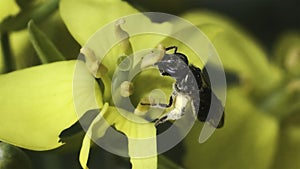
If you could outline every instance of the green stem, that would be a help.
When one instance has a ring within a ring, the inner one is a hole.
[[[10,72],[14,70],[15,68],[13,60],[13,58],[11,50],[10,41],[8,32],[2,32],[1,35],[1,45],[3,57],[4,63],[4,73]]]

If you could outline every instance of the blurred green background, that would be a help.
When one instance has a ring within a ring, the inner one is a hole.
[[[208,142],[200,146],[196,139],[198,135],[201,124],[196,125],[185,140],[159,158],[159,169],[175,168],[202,169],[228,168],[237,169],[243,168],[280,169],[298,169],[300,165],[299,161],[300,155],[300,125],[299,106],[293,109],[293,116],[286,116],[283,121],[280,115],[271,115],[274,108],[267,104],[278,103],[271,98],[278,98],[269,93],[262,96],[253,89],[246,85],[241,87],[245,93],[241,93],[239,89],[235,89],[239,77],[234,73],[228,72],[228,84],[234,86],[229,92],[230,96],[227,102],[226,109],[240,111],[238,115],[230,114],[225,125],[233,126],[223,132],[221,128]],[[164,12],[179,15],[194,9],[209,10],[229,18],[245,29],[267,53],[268,59],[271,63],[277,63],[279,69],[289,69],[282,65],[284,60],[280,59],[282,55],[288,55],[290,46],[296,45],[296,51],[300,49],[299,37],[300,27],[300,4],[299,0],[198,0],[151,0],[126,0],[131,4],[142,11]],[[40,29],[45,32],[61,53],[69,59],[76,59],[80,46],[74,39],[68,31],[58,12],[58,6],[54,6],[48,17],[37,22]],[[65,146],[61,149],[47,152],[39,152],[24,150],[30,159],[33,169],[79,169],[78,151],[71,151],[72,147]],[[13,67],[19,69],[40,64],[37,54],[30,43],[25,27],[13,31],[11,41],[14,58]],[[91,152],[89,163],[90,169],[125,169],[130,168],[129,159],[116,156],[105,151],[95,146]],[[294,106],[293,102],[299,102],[299,83],[296,83],[294,95],[290,96],[278,106],[283,111],[289,107]],[[276,86],[283,90],[299,80],[299,74],[297,71],[286,77],[287,82]],[[0,156],[0,169],[18,169],[14,167],[8,167],[8,164],[1,162],[2,159],[7,160],[8,156]],[[21,155],[15,155],[11,157],[17,159],[11,163],[17,163],[25,169],[28,161],[18,161]],[[10,154],[23,153],[18,150],[11,151],[12,148],[4,148],[5,152]],[[264,100],[271,101],[263,105],[266,109],[260,109],[260,103],[265,103]],[[76,143],[72,143],[74,147],[80,147],[80,140]],[[1,9],[5,4],[5,0],[1,0]],[[285,74],[291,70],[284,70]],[[243,105],[243,107],[236,107],[236,105]],[[24,54],[29,57],[24,58]],[[296,54],[299,58],[300,53]]]

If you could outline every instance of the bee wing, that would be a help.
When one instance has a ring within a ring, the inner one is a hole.
[[[207,71],[206,67],[203,67],[202,72],[201,70],[201,75],[202,83],[203,83],[210,88],[211,88],[211,85],[208,72]]]
[[[199,139],[199,143],[204,143],[212,134],[215,130],[217,128],[219,128],[223,126],[224,124],[224,108],[220,101],[212,91],[211,96],[211,105],[207,115],[206,121],[209,123],[205,123],[200,133]]]
[[[191,102],[192,109],[194,116],[198,118],[199,120],[198,115],[200,103],[200,97],[197,96],[195,97],[196,96],[192,97]]]
[[[224,124],[224,108],[221,102],[211,90],[210,88],[206,87],[202,89],[204,90],[199,92],[199,95],[194,95],[193,99],[192,100],[192,106],[194,114],[197,116],[198,120],[203,122],[207,122],[215,128],[221,128]]]
[[[207,121],[213,126],[217,128],[219,128],[223,127],[224,123],[224,108],[221,102],[214,93],[213,91],[211,94],[211,102],[210,109],[208,114]]]

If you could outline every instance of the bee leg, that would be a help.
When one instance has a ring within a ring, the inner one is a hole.
[[[157,120],[155,122],[155,126],[156,126],[165,122],[169,120],[177,120],[181,118],[184,114],[185,110],[183,107],[181,110],[177,109],[173,109],[172,111],[165,115],[161,117]]]
[[[163,123],[167,121],[167,115],[164,116],[160,118],[155,121],[155,126],[159,126],[158,125]]]
[[[153,107],[164,108],[168,108],[172,106],[173,102],[173,96],[171,96],[169,100],[169,103],[168,104],[160,103],[139,103],[142,105],[148,105]]]

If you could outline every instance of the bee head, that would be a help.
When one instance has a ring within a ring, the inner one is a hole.
[[[170,76],[176,79],[184,77],[188,73],[189,69],[188,64],[188,60],[186,56],[180,53],[175,53],[173,54],[165,54],[161,61],[158,62],[154,65],[157,65],[160,72],[163,76]]]

